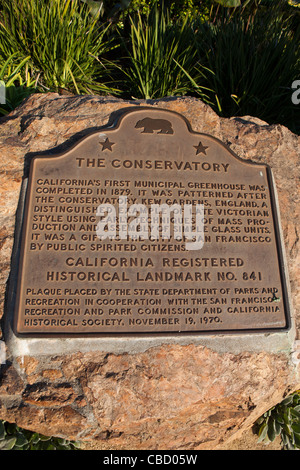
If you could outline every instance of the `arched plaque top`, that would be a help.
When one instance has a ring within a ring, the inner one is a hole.
[[[157,144],[158,146],[165,147],[164,151],[168,151],[168,147],[173,148],[173,145],[184,153],[195,154],[195,155],[210,158],[213,152],[214,148],[218,148],[223,154],[233,158],[244,165],[256,165],[264,167],[269,166],[265,164],[242,159],[235,153],[223,142],[217,138],[209,134],[194,131],[188,119],[177,112],[160,108],[146,107],[136,107],[125,110],[119,118],[115,126],[106,128],[105,132],[112,133],[125,132],[128,140],[141,141],[148,146],[150,151],[153,145]],[[208,141],[213,148],[209,150]],[[192,142],[192,150],[189,144]],[[203,138],[206,144],[202,143]]]
[[[96,154],[99,148],[101,156],[106,155],[135,155],[138,150],[139,155],[153,152],[160,153],[162,158],[166,158],[169,153],[173,159],[182,160],[193,157],[210,162],[213,155],[218,155],[225,165],[225,159],[229,167],[231,162],[247,166],[253,166],[265,168],[269,166],[265,164],[242,159],[220,140],[212,135],[197,132],[193,130],[189,121],[182,115],[174,111],[150,107],[137,107],[125,109],[114,125],[106,126],[99,131],[95,131],[83,138],[63,153],[49,155],[36,155],[33,160],[41,158],[67,158],[84,152],[88,154],[92,153]],[[199,165],[194,161],[194,168],[197,172]]]

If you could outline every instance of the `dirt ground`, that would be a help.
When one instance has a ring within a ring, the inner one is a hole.
[[[277,437],[274,442],[267,445],[266,444],[258,443],[258,435],[254,434],[252,429],[250,429],[243,433],[243,434],[240,438],[235,440],[229,444],[221,448],[221,450],[252,450],[256,451],[266,450],[271,451],[278,450],[282,450],[280,437]],[[95,441],[95,442],[86,443],[82,446],[82,450],[116,450],[110,447],[108,443],[100,443]]]
[[[271,451],[278,450],[282,450],[281,441],[280,437],[278,437],[271,443],[267,445],[262,443],[258,443],[258,435],[253,433],[252,429],[251,429],[244,432],[242,436],[226,446],[223,447],[222,450],[248,450],[246,451],[253,450],[257,451],[266,450]]]

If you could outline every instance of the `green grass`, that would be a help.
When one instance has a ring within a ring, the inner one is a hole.
[[[188,75],[194,80],[198,80],[202,73],[194,67],[197,60],[197,50],[191,25],[188,19],[171,21],[167,10],[162,12],[155,5],[148,14],[143,16],[138,13],[130,17],[130,33],[128,38],[123,40],[124,50],[124,63],[122,64],[123,78],[122,82],[123,88],[127,94],[134,98],[153,99],[169,96],[187,95],[194,90]],[[205,99],[205,93],[201,87],[198,91],[203,99]]]
[[[4,59],[15,53],[21,60],[29,56],[29,63],[39,77],[38,82],[39,87],[45,90],[55,91],[66,90],[76,93],[98,93],[117,92],[108,85],[110,66],[109,61],[103,57],[114,47],[108,36],[109,25],[105,26],[98,22],[98,17],[90,14],[87,6],[77,0],[58,0],[46,2],[38,0],[3,0],[3,18],[0,25],[0,55]]]
[[[195,6],[192,0],[168,1],[169,6],[159,6],[157,1],[133,0],[127,9],[128,0],[120,3],[115,14],[112,2],[107,2],[101,10],[96,11],[101,2],[73,0],[2,0],[0,15],[0,67],[3,71],[3,80],[9,83],[7,90],[8,104],[0,109],[2,114],[11,110],[33,91],[53,91],[61,93],[65,91],[76,94],[110,94],[126,98],[143,99],[158,99],[169,96],[195,96],[211,105],[216,112],[223,117],[252,115],[271,123],[283,124],[296,133],[300,132],[300,107],[292,103],[292,82],[300,79],[300,9],[289,6],[285,0],[253,0],[243,3],[243,7],[226,9],[215,3],[204,0]],[[105,24],[104,19],[111,19]]]
[[[4,62],[0,69],[0,80],[5,86],[6,103],[1,105],[0,106],[0,114],[7,114],[21,104],[25,98],[36,91],[36,80],[32,77],[30,68],[28,64],[30,57],[27,57],[22,60],[17,60],[17,54],[13,54]]]
[[[299,29],[293,33],[290,27],[289,20],[274,12],[269,12],[262,16],[258,15],[247,18],[234,18],[229,21],[228,17],[220,18],[216,23],[195,23],[194,28],[200,62],[213,72],[199,83],[213,89],[213,93],[209,94],[215,110],[223,116],[249,115],[256,116],[271,123],[280,122],[296,130],[297,118],[299,123],[299,111],[291,100],[291,83],[300,76]]]

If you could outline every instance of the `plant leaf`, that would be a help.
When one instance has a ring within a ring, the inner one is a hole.
[[[218,3],[225,7],[237,7],[241,5],[241,1],[239,0],[214,0]]]
[[[6,433],[5,431],[5,427],[3,421],[0,421],[0,440],[4,439]]]
[[[16,442],[17,438],[15,437],[13,437],[0,441],[0,450],[11,450],[14,446]]]
[[[300,433],[300,424],[292,424],[291,426],[294,432],[298,434]]]
[[[22,447],[26,445],[27,443],[28,445],[28,440],[26,438],[22,433],[18,433],[16,436],[17,439],[15,445],[18,447]]]
[[[281,405],[288,405],[292,403],[293,401],[293,396],[290,396],[286,398],[281,402]]]
[[[259,429],[258,435],[259,437],[258,442],[262,442],[267,436],[268,428],[268,423],[266,422],[264,422]]]
[[[276,436],[274,424],[274,420],[273,419],[269,421],[268,430],[267,432],[268,438],[271,442],[273,442]]]
[[[274,429],[276,436],[280,435],[282,427],[280,423],[276,420],[274,420]]]

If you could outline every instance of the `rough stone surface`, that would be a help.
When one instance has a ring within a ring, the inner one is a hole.
[[[42,358],[33,373],[28,375],[28,365],[33,358],[25,357],[16,369],[11,365],[4,374],[0,394],[1,400],[0,417],[9,420],[16,420],[19,425],[48,434],[50,429],[53,434],[76,438],[109,441],[109,447],[117,449],[212,449],[225,442],[239,429],[259,417],[271,404],[280,401],[283,395],[289,392],[287,385],[293,378],[288,359],[284,354],[250,353],[220,355],[202,346],[169,346],[153,348],[140,355],[118,355],[99,353],[79,353],[66,357]],[[44,371],[50,368],[57,371],[56,376],[45,377]]]
[[[259,416],[289,393],[300,388],[298,372],[297,353],[292,351],[280,351],[276,353],[244,351],[238,355],[230,352],[218,353],[200,345],[163,344],[140,353],[130,354],[114,354],[101,351],[97,352],[15,357],[12,351],[7,351],[7,362],[2,367],[0,377],[0,419],[17,422],[22,427],[43,433],[84,440],[95,439],[112,449],[209,449],[222,448],[241,431],[250,427]],[[282,126],[268,124],[252,117],[221,119],[205,104],[195,98],[170,98],[157,101],[128,101],[92,96],[61,96],[56,94],[32,95],[21,107],[0,121],[0,254],[0,317],[3,313],[14,238],[15,217],[22,179],[27,170],[27,157],[51,149],[61,151],[86,133],[115,120],[126,107],[143,105],[155,106],[179,112],[189,120],[194,131],[210,134],[220,139],[242,158],[269,164],[273,171],[278,194],[282,229],[286,251],[297,332],[300,328],[299,245],[299,158],[300,138]]]

